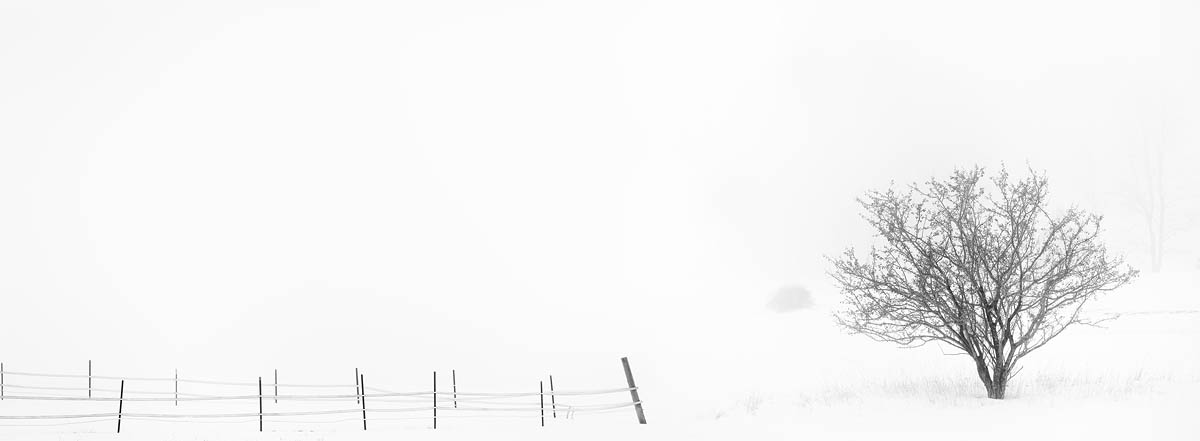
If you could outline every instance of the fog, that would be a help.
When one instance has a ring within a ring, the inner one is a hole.
[[[0,355],[53,372],[62,364],[103,357],[136,370],[196,364],[228,352],[254,368],[289,364],[319,353],[349,363],[384,363],[398,357],[482,366],[487,354],[583,352],[605,360],[670,344],[702,351],[721,310],[762,308],[782,286],[806,285],[818,299],[830,299],[824,256],[872,241],[854,201],[863,191],[948,175],[956,166],[1044,170],[1056,205],[1075,204],[1105,214],[1111,244],[1137,266],[1147,262],[1145,224],[1132,203],[1149,159],[1162,152],[1167,216],[1178,231],[1166,253],[1165,269],[1198,266],[1196,219],[1200,154],[1200,4],[1175,1],[1062,1],[624,2],[447,1],[399,2],[207,2],[192,4],[6,1],[0,14]],[[397,353],[373,354],[363,348],[381,346]]]

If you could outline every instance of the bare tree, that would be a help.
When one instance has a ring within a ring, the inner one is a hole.
[[[1163,269],[1165,257],[1181,249],[1172,249],[1172,245],[1177,245],[1197,224],[1200,219],[1200,195],[1194,182],[1193,175],[1187,167],[1196,160],[1187,155],[1185,150],[1170,148],[1166,118],[1159,118],[1157,128],[1143,129],[1141,148],[1133,151],[1127,162],[1131,173],[1123,182],[1123,192],[1127,203],[1140,218],[1146,239],[1149,271],[1158,273]]]
[[[1138,182],[1130,188],[1131,192],[1131,202],[1145,223],[1151,272],[1157,273],[1161,270],[1163,259],[1164,251],[1169,231],[1166,222],[1166,203],[1164,183],[1164,147],[1160,144],[1153,148],[1147,142],[1144,146],[1142,161],[1137,165],[1141,165],[1140,172],[1134,172]]]
[[[844,308],[837,313],[837,322],[849,331],[907,347],[920,346],[930,342],[942,342],[971,357],[990,398],[1003,399],[1009,380],[1019,372],[1018,361],[1033,351],[1042,347],[1074,323],[1096,324],[1080,315],[1081,308],[1098,293],[1118,288],[1137,276],[1137,271],[1124,265],[1122,258],[1110,258],[1099,238],[1101,217],[1071,207],[1060,214],[1051,214],[1046,207],[1047,179],[1031,171],[1030,176],[1012,183],[1003,168],[995,178],[984,179],[985,170],[978,168],[956,171],[947,181],[932,180],[923,186],[911,185],[908,191],[871,191],[859,200],[865,212],[863,216],[886,242],[872,249],[866,261],[860,260],[852,248],[833,260],[831,274],[844,294]]]

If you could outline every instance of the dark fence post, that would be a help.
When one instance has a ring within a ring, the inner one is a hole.
[[[278,371],[276,368],[274,371],[274,403],[277,404],[278,402],[278,390],[279,386],[278,381]]]
[[[117,433],[119,434],[121,430],[121,425],[123,410],[123,398],[124,380],[121,380],[120,390],[119,397],[118,422],[117,427]]]
[[[262,381],[261,377],[258,377],[258,393],[259,409],[260,431],[261,433],[263,430],[263,402],[262,385]]]
[[[553,376],[550,374],[549,379],[551,395],[552,413],[552,418],[556,418],[556,404],[555,389],[554,385]]]
[[[545,426],[544,411],[544,395],[543,382],[539,380],[539,394],[540,406],[541,422],[541,426],[543,427]]]
[[[438,411],[437,402],[437,374],[435,370],[433,373],[433,429],[437,429],[437,409]]]
[[[355,368],[356,375],[355,373],[356,398],[356,403],[360,402],[362,393],[360,389],[360,385],[361,375],[358,368]]]
[[[367,430],[366,408],[365,403],[365,393],[366,395],[365,386],[365,380],[360,373],[357,383],[360,385],[362,393],[360,401],[362,405],[363,429]]]
[[[627,357],[622,357],[621,361],[623,365],[624,371],[631,394],[639,424],[646,424],[646,420],[644,414],[643,409]]]
[[[91,398],[92,396],[92,360],[88,360],[88,397]]]
[[[175,406],[178,406],[178,371],[176,368],[174,371],[174,393],[175,403],[174,401]]]
[[[452,397],[453,401],[453,407],[457,409],[457,394],[456,375],[456,371],[452,369],[452,385],[453,393]]]

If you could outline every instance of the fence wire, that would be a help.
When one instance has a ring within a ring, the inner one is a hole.
[[[176,385],[175,391],[53,386],[0,382],[0,397],[7,401],[157,403],[222,402],[258,400],[277,402],[318,403],[354,400],[360,404],[353,408],[343,408],[312,410],[210,413],[102,412],[65,414],[0,415],[0,427],[34,427],[78,425],[126,420],[172,423],[243,423],[256,421],[287,424],[328,424],[351,421],[391,421],[430,420],[430,416],[403,415],[421,412],[434,412],[433,419],[490,418],[545,419],[550,411],[562,413],[567,420],[581,414],[605,413],[639,405],[641,401],[594,403],[575,403],[576,399],[636,391],[637,387],[532,392],[434,391],[396,391],[357,384],[321,384],[261,383],[262,388],[316,389],[329,388],[355,388],[356,394],[288,394],[276,395],[271,393],[220,395],[178,391],[178,384],[259,387],[259,383],[168,377],[129,377],[29,372],[0,370],[4,377],[24,377],[29,380],[41,378],[65,378],[143,382],[170,382]],[[319,419],[305,417],[357,415],[349,418]],[[367,418],[368,413],[383,416]],[[120,396],[99,396],[109,394]]]

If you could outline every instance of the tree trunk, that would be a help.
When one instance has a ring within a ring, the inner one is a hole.
[[[1004,399],[1007,387],[1008,375],[1008,370],[998,367],[993,369],[991,385],[989,390],[988,397],[994,399]]]
[[[984,381],[984,385],[987,392],[987,397],[993,399],[1004,399],[1007,387],[1006,381],[1002,379],[1000,380],[990,380]]]
[[[1007,373],[1004,369],[1000,368],[995,369],[995,372],[990,372],[982,358],[975,360],[978,375],[986,390],[988,398],[995,399],[1004,399],[1007,386]]]

